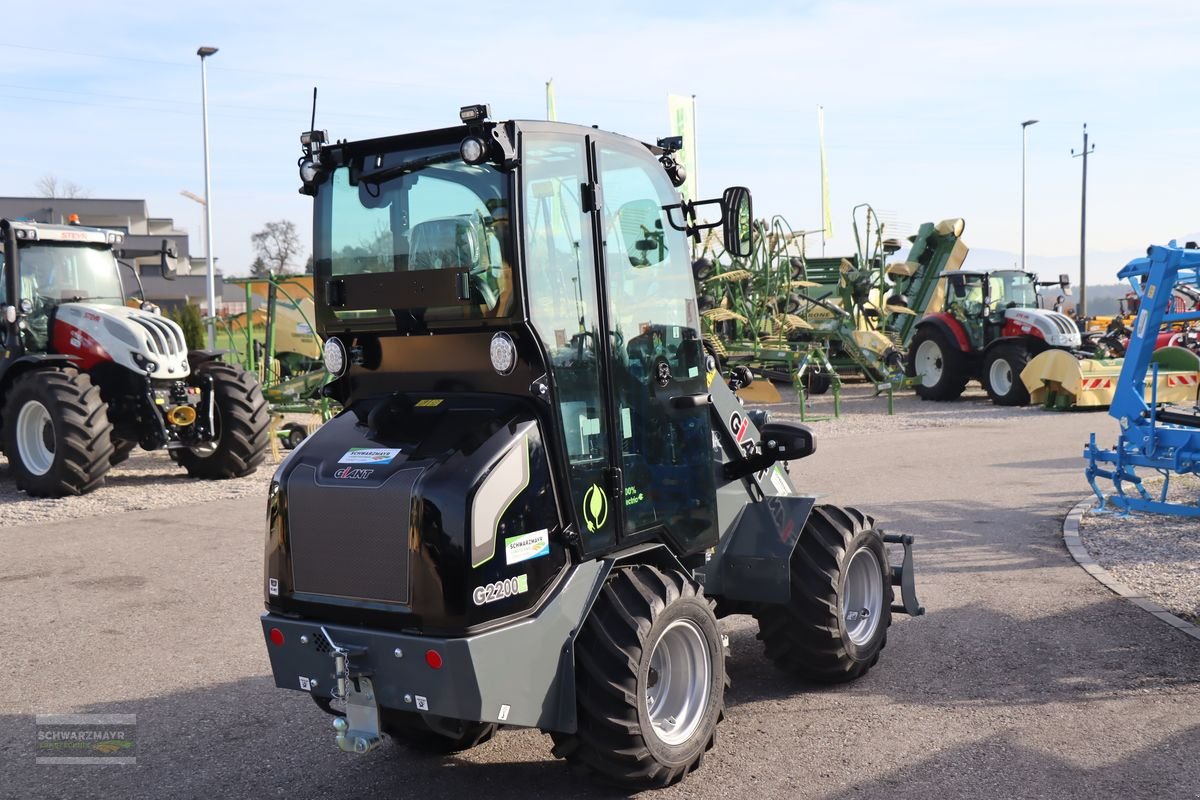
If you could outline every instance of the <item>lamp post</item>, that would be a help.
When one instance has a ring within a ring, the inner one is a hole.
[[[205,64],[206,58],[218,52],[217,47],[203,46],[196,50],[201,62],[204,164],[204,177],[205,191],[204,200],[206,223],[206,272],[208,315],[207,330],[207,347],[211,350],[215,348],[215,320],[216,310],[215,281],[213,265],[213,245],[210,188],[209,144],[207,113],[207,89]]]
[[[1025,259],[1026,243],[1026,161],[1027,139],[1027,128],[1039,122],[1035,118],[1021,122],[1022,134],[1022,176],[1021,199],[1021,271],[1026,271]]]

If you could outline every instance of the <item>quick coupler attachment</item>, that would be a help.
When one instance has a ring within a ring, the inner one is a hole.
[[[898,566],[890,566],[892,586],[900,586],[901,592],[902,604],[893,604],[890,609],[894,613],[902,613],[912,616],[919,616],[925,613],[924,607],[920,605],[916,595],[913,573],[913,560],[912,551],[913,537],[909,535],[895,535],[883,534],[882,538],[885,543],[903,545],[904,553],[902,564]]]
[[[345,716],[337,716],[332,722],[336,732],[335,741],[340,750],[360,754],[370,752],[382,743],[380,715],[369,671],[355,668],[352,662],[354,658],[363,659],[366,655],[366,648],[336,644],[323,626],[321,632],[330,648],[330,654],[334,661],[335,685],[332,698],[345,703]]]

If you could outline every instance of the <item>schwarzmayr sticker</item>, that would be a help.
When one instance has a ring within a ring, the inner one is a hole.
[[[351,448],[339,459],[338,464],[390,464],[400,452],[400,449],[386,448]]]
[[[548,555],[550,551],[548,529],[543,529],[538,531],[505,539],[505,557],[507,566]]]

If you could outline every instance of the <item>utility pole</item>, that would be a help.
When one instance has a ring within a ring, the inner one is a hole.
[[[1036,118],[1021,122],[1022,136],[1022,172],[1021,195],[1021,248],[1020,269],[1024,272],[1026,268],[1025,263],[1026,241],[1026,165],[1027,131],[1028,127],[1037,123]]]
[[[1086,271],[1086,208],[1087,186],[1087,158],[1095,149],[1094,143],[1089,147],[1089,136],[1087,130],[1086,123],[1083,123],[1083,146],[1082,151],[1078,153],[1072,148],[1071,155],[1076,158],[1082,157],[1081,235],[1080,252],[1080,299],[1079,308],[1076,315],[1077,320],[1087,317]]]

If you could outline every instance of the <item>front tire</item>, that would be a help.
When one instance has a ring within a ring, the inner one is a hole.
[[[211,375],[215,415],[216,440],[208,443],[172,450],[172,454],[190,476],[205,479],[225,479],[246,476],[254,472],[265,457],[268,445],[269,412],[257,378],[242,368],[218,361],[207,361],[196,368],[196,376]]]
[[[966,354],[961,351],[937,328],[925,327],[917,331],[910,346],[906,372],[909,377],[920,377],[915,387],[916,394],[923,400],[946,401],[957,399],[963,392],[969,379],[969,372]]]
[[[710,601],[703,596],[702,590],[680,572],[664,572],[646,564],[615,569],[597,599],[576,642],[578,725],[576,734],[552,733],[555,756],[566,759],[574,768],[627,788],[650,788],[671,785],[701,765],[704,753],[714,745],[716,728],[723,714],[725,679],[724,648]]]
[[[761,606],[755,613],[767,657],[785,671],[808,680],[831,683],[851,681],[865,674],[876,662],[886,642],[894,593],[883,540],[872,518],[854,509],[822,504],[814,507],[791,557],[791,598],[787,604]]]
[[[987,356],[984,363],[983,376],[984,387],[994,404],[1002,406],[1028,406],[1031,398],[1020,376],[1027,365],[1030,357],[1029,351],[1023,346],[1012,344],[996,346]]]
[[[113,450],[111,439],[112,428],[99,388],[93,385],[88,375],[72,369],[38,369],[18,377],[10,391],[4,409],[4,447],[17,487],[34,497],[58,497],[84,494],[100,487],[108,470]]]

